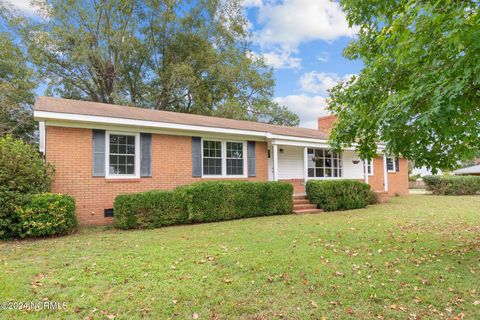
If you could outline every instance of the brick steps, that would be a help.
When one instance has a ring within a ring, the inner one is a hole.
[[[318,209],[316,205],[315,204],[311,204],[305,195],[301,194],[297,195],[299,194],[293,196],[293,212],[296,214],[306,214],[319,213],[324,211],[322,209]]]

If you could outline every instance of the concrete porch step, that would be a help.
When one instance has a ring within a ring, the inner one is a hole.
[[[310,203],[306,195],[304,194],[294,194],[293,197],[293,212],[296,214],[309,214],[320,213],[324,211],[322,209],[318,209],[316,205]]]
[[[293,208],[294,212],[296,210],[315,209],[317,208],[315,204],[312,204],[309,203],[305,204],[294,204]]]
[[[308,204],[310,203],[308,199],[293,199],[293,203],[294,205],[301,204]]]
[[[309,214],[322,213],[323,211],[323,209],[306,209],[302,210],[294,210],[293,212],[296,214]]]

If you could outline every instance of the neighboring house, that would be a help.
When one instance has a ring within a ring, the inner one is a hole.
[[[414,167],[412,170],[411,175],[419,175],[422,177],[426,176],[431,175],[433,174],[431,170],[425,166],[423,166],[419,168],[418,167]],[[436,174],[434,175],[443,175],[443,172],[439,169],[438,169]]]
[[[320,130],[272,125],[261,123],[113,105],[46,97],[39,97],[35,103],[34,116],[39,123],[40,141],[39,146],[47,161],[55,164],[56,172],[52,192],[70,194],[76,199],[78,217],[81,224],[107,224],[112,222],[113,201],[117,195],[156,189],[168,189],[202,180],[221,179],[232,179],[272,181],[281,180],[292,182],[297,193],[304,192],[304,181],[311,179],[353,179],[368,182],[374,190],[390,195],[408,193],[408,166],[406,160],[384,155],[382,146],[378,145],[378,156],[368,163],[360,160],[352,147],[340,153],[330,152],[327,140],[332,120],[324,117],[319,119]]]
[[[471,175],[480,176],[480,164],[476,165],[459,169],[456,170],[452,172],[453,174],[458,175]]]

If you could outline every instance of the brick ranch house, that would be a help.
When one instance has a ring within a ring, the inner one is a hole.
[[[138,192],[156,189],[168,189],[202,180],[221,179],[232,179],[274,181],[289,181],[294,185],[296,194],[304,192],[304,181],[311,179],[354,179],[368,182],[374,191],[380,192],[384,195],[403,194],[408,193],[408,171],[406,159],[398,159],[384,154],[382,146],[378,145],[378,156],[371,161],[361,161],[353,149],[347,149],[340,153],[331,152],[328,148],[327,140],[334,117],[330,116],[319,118],[319,130],[284,126],[195,115],[47,97],[39,97],[35,103],[34,116],[39,123],[39,147],[46,160],[56,167],[53,192],[72,195],[76,199],[79,222],[84,225],[102,225],[112,223],[112,208],[115,197],[120,194]]]

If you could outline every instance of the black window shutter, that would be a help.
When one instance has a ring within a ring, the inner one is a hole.
[[[202,157],[201,138],[199,137],[192,137],[192,176],[195,177],[201,177],[202,175]]]
[[[140,136],[140,150],[141,154],[140,165],[140,173],[141,177],[151,177],[152,175],[152,135],[149,133],[141,133]]]
[[[92,131],[93,159],[92,163],[93,165],[92,172],[93,176],[101,177],[105,177],[105,155],[106,151],[105,140],[105,130],[101,130],[93,129]]]
[[[395,159],[395,164],[396,172],[399,172],[399,159],[397,156]]]
[[[251,177],[255,177],[256,175],[256,142],[254,141],[248,141],[247,144],[247,150],[248,176]]]

